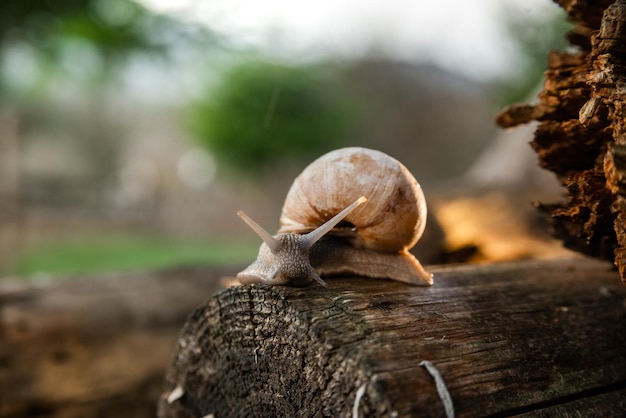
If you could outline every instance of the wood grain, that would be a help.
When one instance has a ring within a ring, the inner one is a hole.
[[[365,393],[358,406],[361,416],[443,416],[444,410],[432,377],[418,364],[427,359],[439,370],[450,391],[458,416],[507,416],[541,410],[564,416],[575,408],[594,412],[588,416],[601,416],[624,407],[626,385],[626,288],[614,280],[614,272],[609,264],[582,258],[565,260],[435,268],[435,286],[423,288],[413,287],[390,281],[355,278],[329,279],[330,289],[315,286],[304,288],[271,287],[262,285],[234,287],[216,295],[191,315],[181,334],[176,355],[166,377],[166,391],[159,403],[159,417],[224,416],[351,416],[358,388],[365,384]],[[167,401],[168,394],[178,386],[184,394],[179,399]]]

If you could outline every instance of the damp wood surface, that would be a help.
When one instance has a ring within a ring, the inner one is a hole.
[[[444,378],[458,417],[529,415],[534,416],[610,416],[626,408],[626,287],[617,281],[611,263],[582,258],[434,268],[435,284],[431,287],[414,287],[390,281],[355,278],[331,278],[327,289],[317,286],[298,288],[258,285],[233,287],[217,294],[190,316],[179,339],[176,355],[166,374],[165,391],[159,402],[159,417],[251,416],[352,416],[358,389],[365,390],[356,407],[360,416],[444,416],[444,408],[432,377],[420,363],[429,360]]]

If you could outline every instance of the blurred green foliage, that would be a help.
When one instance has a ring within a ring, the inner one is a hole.
[[[336,147],[344,141],[356,113],[356,108],[340,95],[333,83],[330,69],[320,66],[290,66],[252,60],[236,66],[227,73],[223,82],[213,89],[209,88],[202,99],[193,104],[191,111],[191,129],[195,137],[222,161],[242,172],[255,172],[283,160],[307,159]]]
[[[157,269],[175,267],[183,265],[229,265],[248,262],[253,259],[258,251],[258,242],[241,239],[210,241],[178,241],[148,236],[126,235],[107,236],[99,235],[39,246],[26,252],[21,255],[10,273],[20,277],[35,277],[39,275],[65,276],[93,274],[111,271],[129,271],[143,269]]]
[[[155,44],[145,29],[146,20],[153,16],[137,3],[127,0],[59,0],[43,2],[39,0],[3,1],[0,7],[0,39],[5,43],[20,39],[36,43],[43,53],[56,54],[61,38],[70,37],[80,38],[91,42],[106,56],[111,58],[130,51],[154,47]]]
[[[115,74],[115,70],[129,57],[143,53],[157,54],[165,57],[176,44],[210,41],[215,39],[208,29],[197,25],[185,24],[173,17],[152,12],[133,0],[21,0],[0,2],[0,63],[2,63],[0,75],[0,93],[15,93],[15,88],[6,76],[7,58],[11,54],[21,57],[16,65],[24,67],[24,61],[37,70],[24,68],[24,71],[35,71],[38,78],[36,85],[50,80],[57,76],[75,78],[76,69],[88,72],[93,86],[101,87]]]

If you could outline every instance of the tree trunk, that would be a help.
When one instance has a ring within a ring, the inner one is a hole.
[[[626,289],[617,283],[608,263],[581,259],[472,266],[441,267],[434,270],[436,281],[433,287],[414,287],[390,281],[355,278],[330,279],[328,289],[317,286],[298,288],[258,285],[234,287],[217,294],[190,316],[179,340],[177,353],[166,375],[165,394],[160,398],[159,413],[160,418],[204,417],[333,416],[388,416],[444,416],[444,405],[455,407],[459,416],[506,416],[538,411],[551,417],[575,409],[585,416],[607,416],[626,407],[626,313],[624,305]],[[439,393],[430,363],[439,371],[452,399],[445,401],[445,391]]]
[[[626,281],[626,0],[613,1],[601,0],[592,1],[558,0],[559,4],[565,9],[576,27],[568,36],[569,41],[578,48],[576,52],[551,52],[543,91],[539,94],[539,102],[536,106],[516,105],[504,110],[496,119],[502,127],[510,127],[535,119],[540,121],[532,145],[539,157],[540,165],[554,172],[568,191],[567,204],[538,204],[540,208],[551,216],[556,234],[568,247],[593,256],[614,261],[618,267],[622,280]]]

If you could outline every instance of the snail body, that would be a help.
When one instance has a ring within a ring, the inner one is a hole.
[[[337,149],[322,156],[310,164],[294,181],[287,195],[280,217],[280,230],[273,237],[240,211],[239,215],[264,239],[257,260],[237,276],[241,283],[263,283],[281,285],[304,285],[314,280],[326,285],[320,277],[341,274],[354,274],[360,276],[391,279],[417,285],[432,285],[432,274],[426,272],[417,259],[407,251],[420,239],[426,225],[427,211],[424,195],[420,186],[411,173],[397,160],[379,151],[357,147]]]

